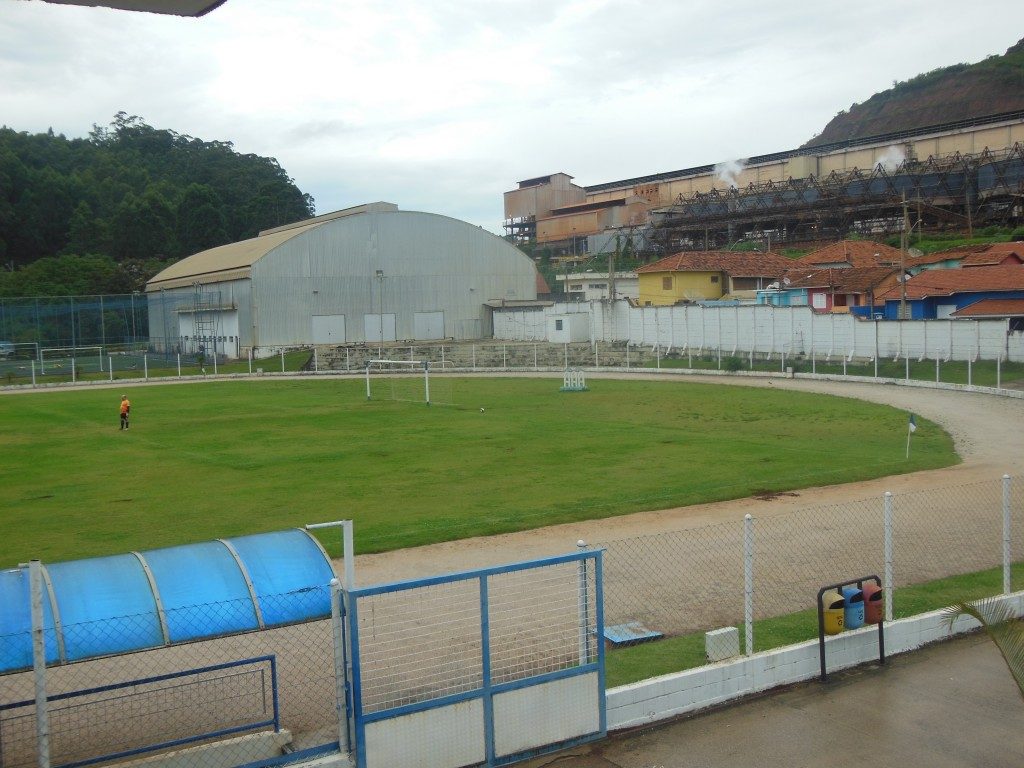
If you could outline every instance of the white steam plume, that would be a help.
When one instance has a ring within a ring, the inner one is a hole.
[[[893,145],[887,148],[875,161],[876,166],[881,166],[885,171],[890,172],[896,170],[906,159],[906,153],[902,147]]]
[[[714,166],[714,172],[716,179],[730,187],[738,187],[738,175],[743,171],[746,166],[746,159],[740,159],[738,160],[732,160],[719,163]]]

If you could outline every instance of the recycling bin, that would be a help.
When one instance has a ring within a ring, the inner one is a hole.
[[[863,590],[856,586],[851,585],[842,587],[842,594],[844,602],[844,625],[846,629],[856,629],[862,626],[865,620],[864,599]]]
[[[833,635],[840,634],[844,628],[845,601],[842,595],[835,591],[830,591],[822,594],[821,599],[821,608],[823,613],[824,623],[824,630],[826,634]]]
[[[872,582],[867,582],[863,588],[863,599],[864,605],[865,623],[872,624],[880,624],[884,616],[883,590],[880,586]]]

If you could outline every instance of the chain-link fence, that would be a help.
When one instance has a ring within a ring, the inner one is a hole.
[[[232,750],[183,753],[182,764],[213,768],[234,766],[280,753],[282,746],[294,751],[337,741],[337,724],[334,646],[329,618],[120,654],[89,657],[90,648],[138,647],[140,637],[151,631],[152,613],[122,616],[100,622],[61,623],[60,631],[46,631],[47,655],[82,659],[69,663],[56,663],[44,670],[47,705],[49,765],[70,766],[149,754],[152,750],[170,747],[186,748],[230,738]],[[40,765],[35,689],[39,677],[29,668],[0,676],[0,766],[17,768]],[[166,617],[168,625],[209,633],[209,627],[223,627],[228,633],[243,609],[237,601],[181,608]],[[261,597],[261,608],[268,626],[279,608],[293,611],[306,600],[310,611],[322,612],[323,593],[319,590]],[[12,654],[24,644],[24,635],[0,637],[0,650]]]
[[[684,668],[729,655],[729,636],[716,633],[706,638],[704,633],[731,625],[739,629],[740,649],[749,653],[816,637],[817,629],[815,597],[820,586],[877,574],[888,591],[890,619],[942,607],[958,600],[998,594],[1024,585],[1024,481],[1006,478],[987,482],[915,492],[741,520],[736,522],[595,544],[605,551],[605,590],[606,624],[610,627],[639,623],[639,630],[663,639],[609,654],[610,683],[625,681],[615,673],[616,664],[637,656],[652,674]],[[626,673],[628,680],[643,677],[643,667]]]

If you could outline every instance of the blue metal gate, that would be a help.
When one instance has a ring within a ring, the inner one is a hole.
[[[601,551],[585,551],[545,559],[352,590],[348,594],[346,624],[352,672],[348,706],[358,768],[399,765],[450,768],[469,765],[499,766],[603,736],[606,732],[605,706]]]

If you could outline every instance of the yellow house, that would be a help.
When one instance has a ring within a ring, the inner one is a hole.
[[[684,302],[721,299],[725,295],[765,288],[768,284],[779,280],[786,269],[793,265],[790,260],[774,253],[710,251],[678,253],[637,269],[639,285],[639,304],[645,306],[671,305]]]

